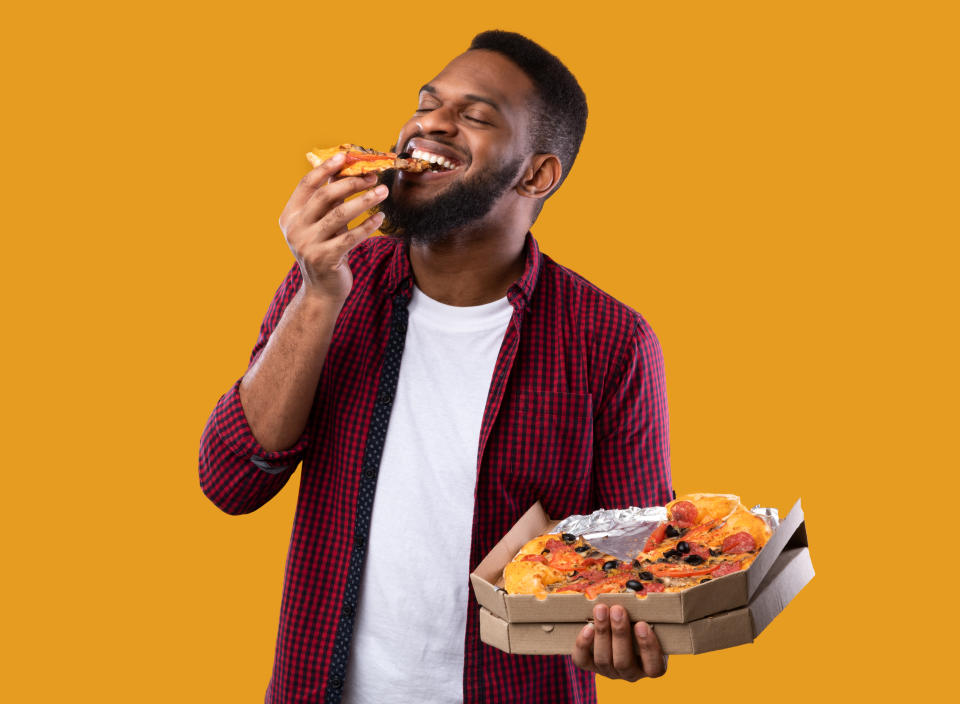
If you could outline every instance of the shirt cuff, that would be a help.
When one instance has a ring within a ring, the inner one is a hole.
[[[308,435],[305,431],[293,447],[279,451],[268,451],[259,444],[253,434],[244,412],[240,398],[238,380],[228,392],[218,401],[215,418],[215,429],[222,442],[237,456],[252,463],[261,470],[269,474],[278,474],[294,466],[299,462],[308,443]]]

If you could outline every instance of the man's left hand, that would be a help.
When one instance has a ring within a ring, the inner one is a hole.
[[[645,622],[638,622],[631,627],[628,615],[623,607],[598,604],[593,609],[594,622],[584,627],[577,638],[572,658],[575,665],[582,669],[596,673],[611,679],[621,679],[633,682],[644,677],[660,677],[666,672],[667,660],[653,631]],[[635,642],[639,644],[640,654],[635,653]]]

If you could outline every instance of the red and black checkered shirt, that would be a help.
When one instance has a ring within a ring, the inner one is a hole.
[[[657,338],[639,314],[540,252],[534,237],[527,235],[524,273],[506,293],[514,309],[494,368],[480,432],[470,559],[471,571],[534,501],[540,500],[548,515],[560,517],[614,507],[662,505],[671,499],[667,408],[662,357]],[[244,415],[236,384],[220,399],[202,434],[199,463],[201,488],[214,504],[230,514],[252,512],[277,494],[302,460],[300,491],[286,569],[275,663],[266,698],[271,703],[339,701],[349,653],[375,486],[406,330],[406,306],[412,293],[412,272],[404,244],[396,238],[376,237],[362,242],[349,256],[354,282],[335,327],[305,433],[291,450],[267,453],[255,440]],[[479,640],[478,605],[469,591],[462,694],[466,703],[523,702],[595,702],[594,675],[576,668],[569,657],[508,655]],[[302,282],[295,265],[277,292],[263,322],[250,360],[255,360]]]

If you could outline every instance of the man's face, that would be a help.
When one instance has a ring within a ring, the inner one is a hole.
[[[503,195],[517,183],[529,151],[529,105],[534,89],[531,80],[508,59],[495,52],[475,49],[457,57],[437,76],[420,90],[418,109],[402,128],[395,151],[441,162],[443,170],[419,173],[388,172],[385,181],[392,191],[381,207],[393,227],[412,240],[423,242],[441,242],[448,233],[487,216]]]

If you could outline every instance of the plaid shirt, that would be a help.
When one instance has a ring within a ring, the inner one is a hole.
[[[392,237],[371,237],[349,254],[355,282],[338,318],[304,435],[289,451],[267,452],[258,444],[246,422],[236,383],[219,401],[203,432],[200,451],[200,484],[209,499],[228,514],[252,512],[279,492],[302,460],[300,492],[287,562],[274,670],[265,698],[271,703],[339,701],[348,658],[377,475],[401,359],[406,328],[406,307],[412,292],[412,271],[403,242]],[[550,516],[588,513],[600,507],[662,505],[671,499],[667,408],[662,357],[657,338],[639,314],[540,252],[534,237],[526,235],[525,271],[506,293],[514,309],[494,370],[480,432],[470,560],[471,571],[533,502],[540,500]],[[464,702],[595,702],[594,675],[577,669],[568,656],[510,656],[479,641],[478,604],[469,592],[463,683]],[[277,292],[263,322],[250,360],[256,359],[302,281],[295,265]]]

